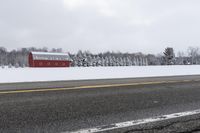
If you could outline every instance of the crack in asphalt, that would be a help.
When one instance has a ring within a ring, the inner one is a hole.
[[[200,129],[195,129],[189,132],[182,132],[185,133],[200,133]]]
[[[168,124],[163,125],[155,126],[148,128],[144,128],[144,127],[140,129],[134,129],[127,131],[123,132],[126,133],[153,133],[157,132],[166,133],[172,132],[173,133],[200,133],[200,118],[197,118],[193,119],[181,121],[180,120],[175,122],[171,122]],[[193,123],[198,123],[199,121],[199,124],[194,127],[190,126],[192,128],[190,129],[183,126],[185,126],[190,123],[192,124]],[[183,129],[180,129],[181,128]],[[185,128],[187,129],[184,129]],[[178,130],[179,129],[181,130]]]

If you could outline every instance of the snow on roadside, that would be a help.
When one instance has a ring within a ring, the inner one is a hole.
[[[167,76],[191,75],[200,75],[200,65],[189,65],[183,66],[185,65],[180,65],[175,66],[138,66],[116,67],[82,67],[60,68],[3,68],[5,69],[0,68],[0,83],[24,82],[41,81],[50,81],[69,80],[75,80],[96,79],[102,79],[123,78],[129,78],[146,77]]]

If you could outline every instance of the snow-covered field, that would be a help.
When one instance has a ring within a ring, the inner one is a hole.
[[[75,80],[96,79],[100,79],[121,78],[130,78],[145,77],[166,76],[190,75],[200,75],[200,65],[189,65],[185,66],[181,65],[182,66],[140,66],[118,67],[82,67],[60,68],[4,68],[0,68],[0,83],[24,82],[39,81],[50,81],[69,80]]]

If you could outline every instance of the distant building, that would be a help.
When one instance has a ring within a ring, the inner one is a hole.
[[[71,63],[71,61],[68,55],[69,54],[63,53],[57,53],[41,52],[30,52],[29,55],[28,59],[29,65],[29,67],[69,67]]]

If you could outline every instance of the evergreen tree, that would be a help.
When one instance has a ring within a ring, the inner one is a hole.
[[[168,65],[174,65],[175,63],[175,56],[173,48],[169,47],[167,47],[164,52],[164,56],[165,64]]]

